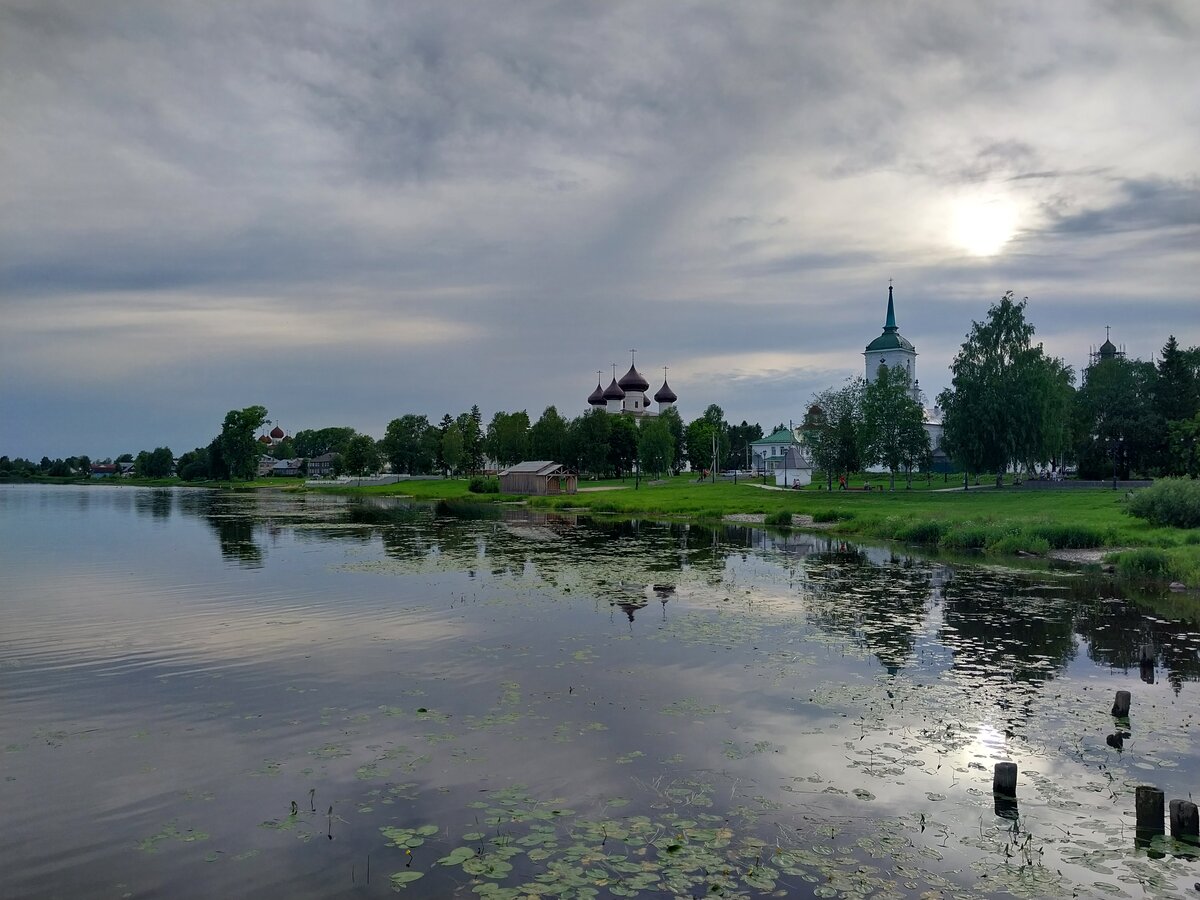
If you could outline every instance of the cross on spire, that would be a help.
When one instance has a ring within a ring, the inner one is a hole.
[[[631,357],[631,367],[635,367],[635,359],[636,349],[630,349]]]
[[[1107,325],[1105,326],[1106,330],[1106,341],[1110,339],[1110,327],[1112,326]]]

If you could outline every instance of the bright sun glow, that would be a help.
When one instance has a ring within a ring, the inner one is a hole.
[[[997,197],[972,197],[956,200],[953,210],[950,236],[953,243],[975,256],[991,256],[1000,252],[1015,233],[1017,221],[1017,208],[1011,200]]]

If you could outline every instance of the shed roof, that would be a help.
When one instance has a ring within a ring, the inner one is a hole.
[[[500,471],[499,475],[518,474],[536,474],[540,475],[569,474],[569,470],[562,464],[552,461],[524,461]]]

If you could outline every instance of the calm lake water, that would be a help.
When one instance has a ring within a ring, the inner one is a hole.
[[[1200,629],[1180,602],[1152,594],[1134,605],[1099,577],[934,561],[896,548],[855,547],[813,535],[774,536],[760,529],[601,521],[513,509],[420,506],[322,496],[94,487],[0,486],[0,818],[0,897],[424,896],[435,897],[747,897],[1193,896],[1200,865],[1167,835],[1138,847],[1133,821],[1133,788],[1153,783],[1173,799],[1200,793]],[[1114,691],[1132,691],[1132,713],[1122,751],[1107,746]],[[993,763],[1019,763],[1017,810],[993,801]],[[1154,663],[1139,666],[1140,645],[1153,645]]]

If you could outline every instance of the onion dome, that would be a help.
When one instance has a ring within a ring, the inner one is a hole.
[[[620,387],[627,392],[645,392],[651,386],[632,364],[630,369],[618,382]]]
[[[1112,340],[1106,338],[1106,340],[1099,348],[1099,355],[1101,359],[1110,359],[1116,357],[1117,353],[1117,347],[1110,341]]]
[[[602,406],[606,403],[604,390],[599,380],[594,391],[589,395],[588,400],[589,405],[594,406]]]
[[[268,435],[264,434],[258,438],[258,442],[262,444],[267,445],[271,443],[271,439]]]
[[[671,389],[664,379],[664,384],[655,394],[653,399],[660,403],[673,403],[677,401],[677,395]]]
[[[286,432],[280,427],[277,425],[270,431],[270,438],[277,440],[281,439],[286,436]]]
[[[620,386],[615,378],[614,378],[608,387],[604,391],[602,396],[606,400],[623,400],[625,397],[625,392]]]
[[[867,345],[866,351],[901,349],[912,351],[916,350],[912,344],[898,333],[895,317],[892,292],[893,288],[889,284],[889,295],[886,319],[882,334]]]

